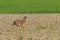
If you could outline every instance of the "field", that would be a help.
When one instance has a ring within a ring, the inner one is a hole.
[[[57,13],[58,12],[59,14],[60,10],[60,0],[0,0],[0,13]]]
[[[60,40],[60,14],[0,14],[0,40]],[[15,27],[13,24],[14,20],[20,19],[21,21],[23,18],[23,16],[27,16],[26,22],[24,24],[24,29],[22,28],[18,29],[16,25]]]

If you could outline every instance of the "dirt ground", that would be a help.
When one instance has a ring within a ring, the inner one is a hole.
[[[0,40],[60,40],[60,14],[0,14]],[[26,22],[24,24],[24,29],[22,28],[18,29],[16,25],[15,27],[13,24],[14,21],[18,19],[19,20],[21,20],[25,17],[23,16],[27,16]]]

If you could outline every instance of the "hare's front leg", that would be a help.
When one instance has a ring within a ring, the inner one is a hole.
[[[20,27],[24,28],[23,24],[25,23],[21,22],[20,25]]]

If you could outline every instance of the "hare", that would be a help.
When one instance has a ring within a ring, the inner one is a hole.
[[[15,26],[20,27],[24,28],[23,25],[25,21],[25,20],[27,17],[26,15],[23,20],[15,20],[13,23],[13,25],[17,25]]]

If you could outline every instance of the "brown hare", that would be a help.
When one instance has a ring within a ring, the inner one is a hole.
[[[25,15],[23,20],[15,20],[13,23],[13,25],[16,25],[19,29],[20,27],[24,28],[23,25],[25,21],[25,19],[28,17],[26,16]]]

